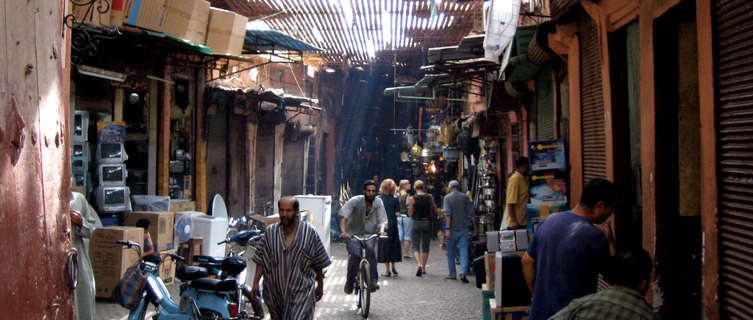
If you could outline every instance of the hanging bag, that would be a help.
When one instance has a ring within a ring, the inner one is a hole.
[[[143,291],[145,290],[147,282],[147,275],[140,269],[140,264],[136,264],[128,269],[114,291],[115,299],[124,307],[130,310],[136,309],[141,299]]]

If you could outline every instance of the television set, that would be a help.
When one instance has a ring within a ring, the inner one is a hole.
[[[131,212],[130,189],[124,186],[99,186],[96,191],[96,200],[99,211],[108,212]]]
[[[82,171],[76,171],[74,170],[72,174],[73,178],[73,182],[74,186],[87,188],[86,173]]]
[[[76,110],[74,114],[74,119],[72,136],[72,140],[76,142],[86,142],[88,139],[88,133],[89,119],[88,112],[84,111],[80,111]]]
[[[74,142],[72,146],[73,146],[72,151],[72,157],[82,157],[88,159],[88,147],[86,142]]]
[[[97,157],[97,162],[101,164],[102,163],[122,163],[128,160],[123,143],[102,142],[98,144]]]
[[[128,172],[125,164],[99,164],[97,172],[100,186],[124,186],[128,175]]]
[[[71,162],[73,181],[75,186],[87,187],[88,158],[83,157],[72,157],[72,162]]]

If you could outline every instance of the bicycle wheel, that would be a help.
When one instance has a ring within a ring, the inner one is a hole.
[[[367,318],[369,313],[370,304],[371,282],[368,261],[361,264],[359,272],[360,276],[360,283],[359,285],[361,289],[359,293],[359,299],[361,307],[361,314],[363,318]]]

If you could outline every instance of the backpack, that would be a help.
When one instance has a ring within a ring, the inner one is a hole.
[[[147,282],[147,276],[141,269],[138,263],[127,270],[114,291],[114,298],[122,306],[130,310],[136,309],[141,299],[143,291],[145,290]]]

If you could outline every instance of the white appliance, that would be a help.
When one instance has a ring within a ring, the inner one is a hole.
[[[329,256],[330,252],[330,243],[331,207],[332,201],[331,196],[325,195],[298,195],[294,197],[299,201],[300,211],[307,210],[311,211],[312,216],[309,222],[316,230]]]
[[[225,217],[220,217],[204,215],[193,215],[191,236],[203,238],[202,247],[202,255],[217,257],[225,257],[225,244],[218,245],[217,243],[225,240],[228,227],[228,219]]]

